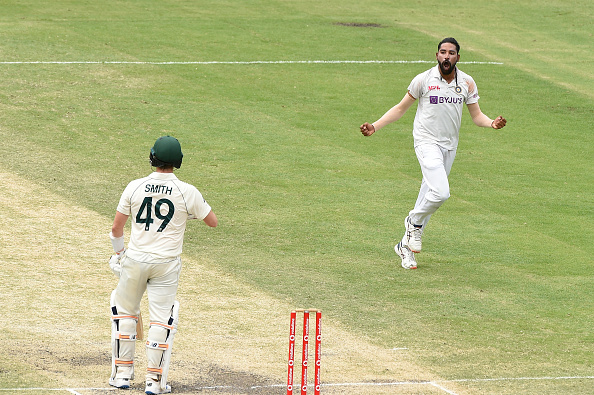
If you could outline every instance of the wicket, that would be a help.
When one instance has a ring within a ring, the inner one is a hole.
[[[315,368],[314,366],[315,379],[314,394],[319,395],[321,387],[320,375],[321,365],[321,322],[322,314],[320,310],[314,309],[296,309],[291,312],[290,319],[289,350],[288,370],[287,395],[293,395],[293,386],[296,328],[297,312],[303,312],[303,332],[302,355],[301,393],[303,395],[307,394],[308,381],[307,377],[309,350],[309,318],[310,312],[315,312],[316,326],[315,351]]]

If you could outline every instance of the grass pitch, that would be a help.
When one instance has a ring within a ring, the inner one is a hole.
[[[170,377],[175,392],[283,393],[289,311],[300,306],[324,310],[322,380],[324,384],[386,383],[390,386],[326,386],[329,393],[587,394],[593,383],[592,287],[593,193],[592,84],[592,2],[458,1],[445,6],[435,2],[338,1],[88,2],[61,0],[46,4],[34,1],[9,2],[1,5],[0,122],[1,186],[2,303],[8,316],[0,326],[8,345],[1,351],[0,390],[17,393],[40,392],[31,388],[80,388],[79,393],[102,393],[110,371],[108,300],[116,281],[106,265],[111,249],[107,235],[120,194],[128,181],[150,173],[148,150],[158,136],[171,133],[180,139],[185,157],[177,176],[198,186],[219,217],[221,226],[213,230],[195,222],[188,227],[180,288],[181,316]],[[509,125],[501,131],[475,128],[465,110],[458,154],[451,176],[452,197],[431,220],[415,272],[402,270],[392,247],[401,236],[403,219],[415,201],[420,179],[411,136],[414,107],[398,122],[365,139],[357,130],[362,121],[373,121],[401,99],[411,79],[432,65],[413,61],[433,61],[437,41],[452,35],[462,44],[461,61],[460,68],[476,78],[485,114],[506,116]],[[403,61],[412,63],[279,63],[239,64],[230,62],[315,61]],[[143,376],[144,349],[138,342],[138,376]]]

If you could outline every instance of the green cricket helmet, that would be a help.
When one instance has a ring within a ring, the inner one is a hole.
[[[179,141],[175,138],[171,136],[162,136],[156,140],[155,145],[151,148],[149,157],[152,166],[157,167],[172,166],[176,168],[180,168],[182,161],[183,155]]]

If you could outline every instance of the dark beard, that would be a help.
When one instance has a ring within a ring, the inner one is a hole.
[[[443,75],[450,75],[455,69],[455,64],[451,64],[449,61],[446,61],[442,62],[438,62],[439,64],[440,69]],[[450,68],[449,70],[445,70],[443,66],[444,63],[446,63],[450,64]]]

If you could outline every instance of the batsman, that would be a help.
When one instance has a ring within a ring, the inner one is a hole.
[[[183,155],[179,141],[171,136],[164,136],[157,139],[150,151],[149,158],[151,165],[155,170],[148,176],[130,182],[121,196],[116,212],[110,236],[115,254],[110,258],[109,265],[119,279],[118,285],[111,295],[112,349],[112,370],[109,382],[111,386],[127,389],[134,378],[134,358],[141,299],[146,290],[148,298],[150,322],[146,345],[147,365],[145,394],[160,394],[172,392],[167,380],[174,337],[177,330],[180,303],[175,299],[181,270],[181,255],[187,220],[194,219],[202,220],[210,227],[216,227],[219,223],[217,217],[196,187],[180,180],[172,173],[182,165]],[[124,238],[124,226],[131,216],[131,235],[126,249]]]

